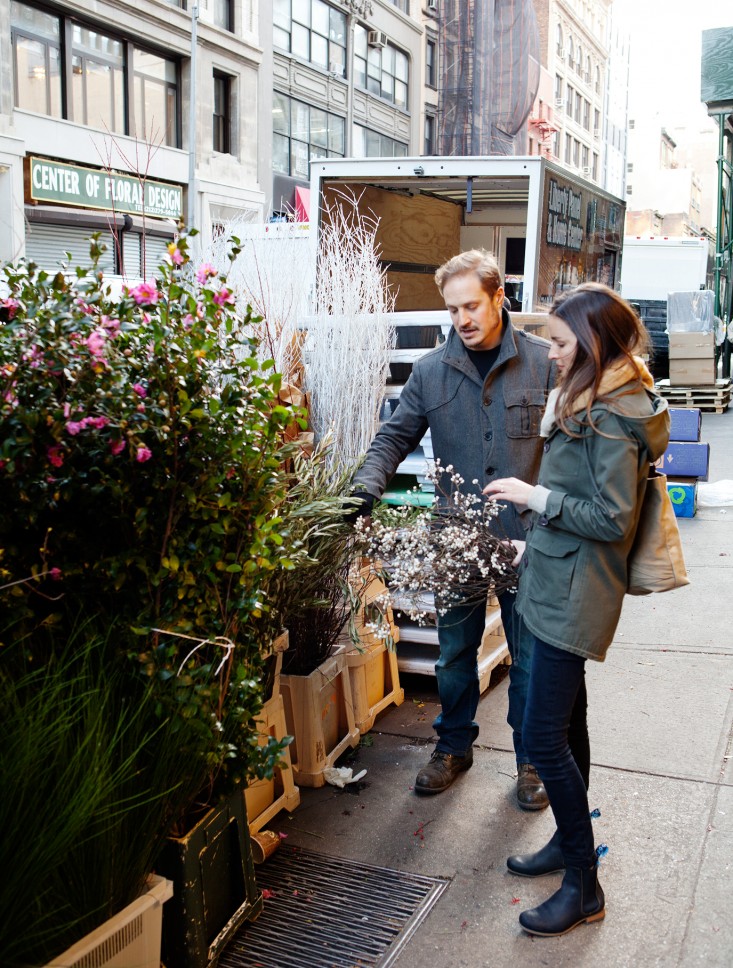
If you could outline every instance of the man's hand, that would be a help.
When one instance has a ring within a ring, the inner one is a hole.
[[[344,523],[355,524],[358,519],[370,517],[374,506],[377,500],[375,496],[363,491],[350,495],[348,499],[353,509],[345,512],[343,517]]]

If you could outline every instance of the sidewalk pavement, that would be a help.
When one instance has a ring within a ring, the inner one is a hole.
[[[483,694],[477,715],[481,730],[474,748],[475,765],[442,794],[425,798],[413,794],[413,778],[432,752],[432,722],[438,710],[434,678],[407,677],[405,704],[385,710],[357,754],[353,772],[367,768],[366,785],[357,796],[331,787],[302,791],[302,804],[289,818],[283,813],[271,825],[289,836],[288,844],[371,864],[450,879],[450,885],[395,962],[396,968],[636,968],[733,965],[733,639],[729,606],[733,588],[733,509],[701,509],[695,518],[679,520],[691,585],[669,594],[627,599],[616,637],[605,663],[587,663],[592,760],[590,806],[600,808],[602,817],[594,822],[596,840],[610,846],[599,871],[607,902],[606,921],[581,926],[561,939],[532,939],[518,928],[518,912],[542,902],[561,883],[559,874],[537,879],[516,878],[506,871],[505,860],[510,853],[538,849],[555,829],[550,812],[526,813],[514,804],[515,767],[510,730],[506,724],[507,676]],[[702,438],[711,444],[710,480],[733,479],[733,409],[723,414],[703,416]]]

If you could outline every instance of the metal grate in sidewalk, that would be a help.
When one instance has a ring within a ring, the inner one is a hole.
[[[263,913],[237,933],[220,957],[219,968],[388,968],[449,884],[448,879],[430,877],[358,863],[297,848],[284,846],[263,865],[257,868],[257,884],[267,893]]]

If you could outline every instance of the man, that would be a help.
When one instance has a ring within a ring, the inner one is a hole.
[[[464,489],[479,494],[492,479],[510,476],[533,482],[537,481],[542,445],[538,435],[547,395],[555,381],[546,341],[511,327],[499,268],[493,256],[482,250],[471,250],[450,259],[434,275],[454,325],[446,342],[417,361],[390,420],[377,433],[355,478],[355,492],[363,499],[358,513],[366,516],[383,493],[401,461],[413,451],[429,427],[435,455],[444,467],[451,464],[465,480]],[[439,657],[435,669],[442,710],[433,724],[439,738],[430,761],[417,775],[415,792],[433,794],[447,789],[459,773],[472,767],[473,744],[479,733],[475,718],[479,697],[477,654],[485,624],[485,606],[456,605],[438,619]],[[529,675],[532,638],[514,611],[514,594],[500,595],[501,613],[511,657],[508,722],[511,726],[518,766],[517,797],[520,807],[534,811],[549,805],[545,791],[522,746],[521,729]],[[499,516],[500,526],[509,538],[523,539],[529,512],[508,503]]]

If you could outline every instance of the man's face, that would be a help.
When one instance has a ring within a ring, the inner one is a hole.
[[[504,298],[504,290],[500,287],[492,297],[483,288],[479,278],[474,271],[451,277],[445,284],[443,290],[443,297],[454,327],[460,339],[467,348],[474,350],[489,350],[500,344],[502,333],[502,310]]]

